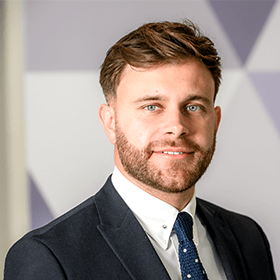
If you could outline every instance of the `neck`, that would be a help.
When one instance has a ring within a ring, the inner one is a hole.
[[[189,189],[179,193],[169,193],[154,189],[151,187],[147,186],[143,187],[140,185],[135,185],[137,186],[148,193],[169,204],[176,208],[179,212],[180,211],[185,208],[192,198],[194,194],[195,187],[193,186]]]

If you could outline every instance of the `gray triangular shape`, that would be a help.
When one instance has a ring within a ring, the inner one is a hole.
[[[211,5],[213,8],[234,46],[243,63],[245,63],[259,34],[263,27],[269,15],[272,8],[275,3],[275,0],[263,1],[223,1],[209,0]]]
[[[280,113],[279,108],[280,98],[279,94],[280,78],[280,72],[276,72],[272,73],[250,73],[251,80],[252,80],[265,106],[268,113],[273,120],[278,130],[279,136],[280,134]]]
[[[30,173],[28,173],[28,182],[30,197],[30,201],[31,221],[31,227],[32,229],[37,228],[44,225],[49,222],[53,219],[53,216],[50,210],[39,191],[39,190],[35,182],[35,181]]]

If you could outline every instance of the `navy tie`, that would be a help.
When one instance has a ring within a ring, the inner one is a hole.
[[[207,280],[208,278],[200,260],[198,254],[196,247],[193,241],[193,219],[187,212],[182,212],[178,214],[174,227],[178,238],[179,244],[178,252],[179,250],[179,259],[182,277],[183,280]]]

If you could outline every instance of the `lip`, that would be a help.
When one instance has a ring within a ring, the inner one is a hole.
[[[171,147],[169,148],[162,148],[158,150],[154,150],[153,153],[164,153],[164,154],[169,152],[177,154],[179,153],[180,154],[190,154],[195,152],[193,151],[189,151],[182,148],[177,148]]]
[[[172,147],[174,148],[164,148],[159,150],[155,150],[154,149],[153,154],[159,156],[163,158],[172,158],[181,159],[185,158],[194,153],[194,151],[190,151],[180,148],[176,148]]]

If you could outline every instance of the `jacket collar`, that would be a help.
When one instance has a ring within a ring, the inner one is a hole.
[[[96,207],[97,207],[100,220],[100,224],[97,228],[103,236],[106,241],[116,255],[127,270],[133,279],[156,279],[171,280],[164,266],[160,260],[156,252],[147,236],[139,223],[131,211],[117,192],[111,182],[111,178],[110,176],[104,186],[95,197]]]
[[[219,212],[210,205],[213,205],[209,203],[200,199],[197,199],[197,213],[202,223],[206,228],[215,246],[218,253],[228,280],[240,279],[244,280],[248,279],[242,256],[237,242],[230,228]]]

